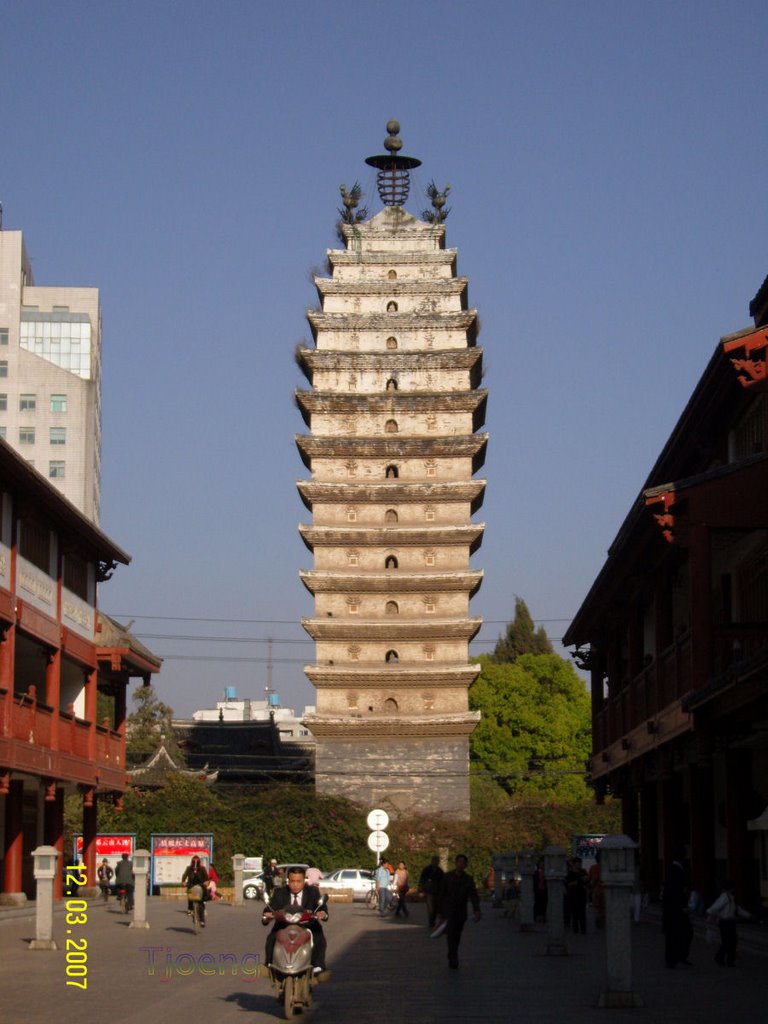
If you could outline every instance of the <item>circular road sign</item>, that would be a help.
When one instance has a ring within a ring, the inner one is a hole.
[[[389,838],[387,834],[380,830],[375,830],[369,834],[367,843],[370,850],[376,853],[380,853],[386,850],[389,845]]]
[[[381,809],[372,809],[367,816],[367,826],[373,831],[386,829],[389,823],[389,816],[385,810]]]

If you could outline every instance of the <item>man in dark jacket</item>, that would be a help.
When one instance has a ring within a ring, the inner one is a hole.
[[[481,917],[478,894],[472,876],[466,873],[467,857],[462,854],[456,856],[454,869],[444,875],[440,888],[437,911],[439,916],[447,922],[445,931],[447,939],[448,962],[451,969],[458,969],[458,949],[464,925],[467,919],[467,901],[472,902],[475,920],[479,921]]]
[[[693,931],[687,909],[688,897],[686,879],[682,852],[671,861],[666,874],[662,895],[662,921],[665,938],[665,961],[668,968],[675,968],[679,962],[689,966],[688,956],[693,936]]]
[[[430,863],[422,870],[418,885],[418,891],[424,895],[428,917],[428,925],[430,930],[434,927],[436,919],[436,905],[444,874],[439,865],[439,856],[433,855]]]
[[[125,891],[126,906],[129,911],[133,908],[134,892],[135,881],[132,862],[127,853],[123,853],[116,867],[115,874],[115,882],[117,886]]]
[[[318,887],[306,884],[305,868],[297,866],[288,867],[286,886],[275,888],[270,901],[262,916],[262,923],[266,925],[274,920],[274,926],[266,939],[266,965],[271,964],[274,951],[276,933],[287,926],[285,922],[275,921],[275,913],[280,911],[297,912],[304,910],[317,913],[311,920],[302,925],[311,931],[313,939],[312,960],[313,970],[319,981],[325,981],[331,974],[326,968],[326,941],[320,922],[328,919],[327,907],[317,910],[322,896]]]

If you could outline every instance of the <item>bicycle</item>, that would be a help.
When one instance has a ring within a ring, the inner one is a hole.
[[[203,887],[199,885],[193,885],[188,890],[188,899],[192,906],[191,914],[193,931],[196,935],[201,927],[205,927],[203,901]]]
[[[118,897],[117,895],[118,904],[122,910],[123,913],[127,914],[131,912],[133,908],[133,891],[130,887],[121,886],[118,890]]]

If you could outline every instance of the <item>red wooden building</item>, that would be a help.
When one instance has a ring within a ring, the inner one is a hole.
[[[648,890],[658,892],[666,864],[679,852],[690,862],[693,886],[709,897],[725,877],[733,879],[742,902],[768,898],[768,855],[764,812],[768,804],[768,377],[767,282],[750,307],[756,325],[721,340],[609,550],[607,559],[563,640],[578,647],[577,659],[590,671],[593,727],[592,775],[599,792],[621,797],[624,831],[640,842],[641,867]]]
[[[146,683],[161,663],[117,624],[101,616],[97,609],[97,584],[109,579],[118,563],[129,564],[129,557],[6,444],[0,439],[0,855],[1,905],[20,902],[34,894],[31,851],[43,842],[63,850],[63,803],[65,793],[80,793],[83,810],[84,859],[90,880],[95,878],[95,841],[99,798],[119,799],[126,786],[125,752],[126,688],[130,677],[142,677]]]

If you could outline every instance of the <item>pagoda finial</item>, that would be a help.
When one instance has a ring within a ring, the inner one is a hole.
[[[399,155],[403,144],[399,136],[400,126],[398,121],[393,119],[388,122],[386,128],[389,136],[384,140],[384,147],[388,153],[369,157],[365,163],[378,169],[377,186],[382,203],[386,206],[403,206],[408,197],[410,182],[409,171],[421,165],[421,161],[415,158]]]

